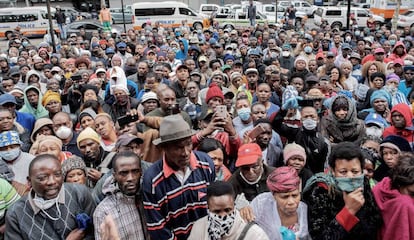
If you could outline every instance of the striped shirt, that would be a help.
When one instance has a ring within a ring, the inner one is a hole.
[[[206,197],[207,187],[209,183],[214,181],[215,178],[214,165],[210,157],[205,153],[193,151],[190,157],[190,174],[182,184],[176,176],[176,172],[167,165],[165,159],[159,160],[150,167],[144,175],[143,187],[144,205],[144,209],[146,216],[148,230],[152,239],[162,240],[167,239],[182,240],[187,239],[191,230],[193,222],[203,217],[207,214],[207,204]]]

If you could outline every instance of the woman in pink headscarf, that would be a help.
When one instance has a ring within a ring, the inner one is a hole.
[[[259,195],[251,202],[250,206],[252,207],[255,218],[255,222],[263,229],[271,240],[279,240],[284,239],[288,235],[292,236],[296,239],[305,240],[311,238],[308,231],[307,214],[307,205],[300,201],[300,179],[295,168],[289,166],[276,168],[268,177],[267,180],[267,185],[270,192],[263,193]]]

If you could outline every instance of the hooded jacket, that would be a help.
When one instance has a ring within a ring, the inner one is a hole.
[[[29,82],[29,80],[30,76],[35,75],[39,78],[40,89],[43,94],[46,90],[46,84],[42,82],[41,81],[42,78],[40,74],[35,70],[29,70],[26,75],[25,79],[25,83],[28,87],[30,85]]]
[[[338,143],[344,141],[350,141],[359,143],[365,135],[365,125],[363,121],[357,118],[357,113],[355,105],[353,101],[347,97],[341,94],[334,97],[331,102],[330,111],[329,115],[323,118],[321,124],[321,132],[324,137],[328,139],[333,143]],[[338,119],[334,113],[333,109],[335,104],[337,104],[336,101],[339,98],[343,98],[347,101],[348,109],[347,116],[342,120]]]
[[[178,59],[182,61],[183,61],[187,58],[188,52],[188,41],[185,39],[180,39],[178,42],[179,44],[181,41],[184,47],[184,49],[179,48],[181,49],[176,53],[176,59]]]
[[[398,129],[394,126],[393,125],[386,128],[385,129],[383,133],[383,138],[384,138],[390,135],[396,135],[404,138],[410,143],[411,147],[414,141],[414,135],[412,130],[410,130],[413,126],[412,120],[413,116],[410,108],[407,104],[401,103],[396,105],[391,109],[391,116],[394,112],[398,112],[403,115],[406,124],[404,129]]]
[[[24,91],[24,104],[22,108],[18,111],[31,114],[37,119],[45,117],[49,117],[49,113],[42,104],[42,100],[43,96],[39,89],[37,87],[33,86],[28,86]],[[39,95],[37,104],[37,108],[33,108],[30,103],[27,97],[27,92],[32,89],[33,89],[38,92]]]
[[[397,189],[392,189],[391,184],[391,178],[386,177],[374,187],[373,192],[377,204],[381,212],[382,218],[384,222],[380,232],[380,239],[414,239],[414,218],[411,217],[414,215],[414,199],[408,195],[401,194]]]
[[[397,41],[393,49],[392,48],[392,53],[389,58],[390,59],[393,61],[397,59],[401,59],[403,60],[407,54],[406,48],[403,42],[401,41]],[[400,46],[402,46],[404,50],[403,51],[403,55],[400,55],[402,56],[396,54],[396,48]]]

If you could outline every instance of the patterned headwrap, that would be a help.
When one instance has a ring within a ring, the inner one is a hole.
[[[283,166],[285,167],[280,167],[275,169],[268,177],[266,182],[267,184],[268,189],[272,192],[288,192],[293,191],[299,188],[300,182],[300,180],[297,171],[293,167]]]

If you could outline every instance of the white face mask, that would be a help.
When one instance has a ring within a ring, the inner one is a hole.
[[[21,152],[20,148],[16,148],[8,151],[1,151],[0,154],[0,158],[4,160],[9,162],[14,160],[18,158]]]
[[[346,36],[345,39],[346,42],[350,42],[352,38],[350,37],[352,36]]]
[[[56,132],[57,133],[55,133],[58,138],[63,139],[61,140],[67,139],[71,136],[72,132],[73,131],[69,128],[65,126],[61,126]]]
[[[33,200],[34,204],[39,208],[43,210],[46,210],[50,208],[56,204],[58,199],[59,194],[56,198],[46,200],[40,197],[35,194],[35,196]]]
[[[366,135],[369,136],[375,137],[377,138],[381,138],[383,133],[383,130],[382,129],[375,126],[370,126],[372,127],[367,127],[366,130]]]
[[[302,126],[303,124],[304,129],[308,130],[312,130],[316,129],[317,125],[317,121],[313,119],[308,118],[302,121]]]
[[[282,51],[282,56],[285,57],[289,57],[290,55],[290,51]]]

